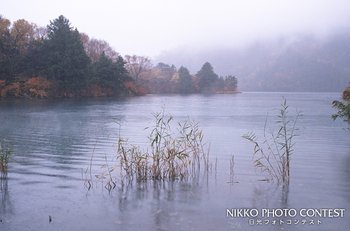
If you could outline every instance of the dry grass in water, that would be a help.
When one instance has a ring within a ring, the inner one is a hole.
[[[263,135],[263,142],[258,142],[257,136],[252,132],[245,135],[242,137],[254,144],[254,165],[262,170],[262,171],[267,172],[271,180],[277,181],[278,184],[288,185],[290,180],[290,164],[291,156],[294,150],[294,146],[295,144],[293,140],[296,135],[295,133],[297,129],[296,124],[301,115],[298,111],[295,117],[291,119],[288,115],[288,106],[285,99],[281,105],[281,106],[277,121],[278,128],[277,132],[272,132],[268,135],[266,130],[267,128],[267,118],[265,123]]]
[[[97,179],[104,179],[105,187],[109,191],[116,187],[118,180],[120,184],[134,182],[145,182],[149,180],[158,181],[173,181],[177,180],[181,181],[198,178],[201,173],[207,174],[209,170],[209,150],[206,146],[203,140],[203,133],[196,121],[188,120],[176,123],[171,115],[166,115],[163,110],[162,112],[153,114],[154,120],[154,125],[145,129],[150,130],[148,140],[148,148],[145,150],[138,146],[132,144],[126,139],[119,134],[115,159],[115,163],[109,163],[106,157],[106,162],[104,166],[104,173],[97,175]],[[92,186],[91,170],[92,164],[90,166],[85,173],[89,173],[90,177],[85,177],[85,185],[89,190]]]
[[[118,141],[117,158],[119,161],[122,175],[132,179],[134,178],[138,181],[144,181],[149,179],[158,180],[182,180],[187,178],[196,176],[200,172],[202,167],[204,171],[208,171],[209,165],[209,154],[205,148],[203,141],[203,133],[196,122],[189,120],[177,123],[177,128],[174,132],[173,125],[173,117],[162,112],[154,114],[155,126],[147,128],[150,132],[149,139],[149,151],[143,151],[138,147],[130,144],[121,137]]]

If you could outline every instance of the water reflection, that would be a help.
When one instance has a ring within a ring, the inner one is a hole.
[[[0,214],[12,214],[13,212],[13,206],[11,202],[10,196],[8,188],[8,179],[9,178],[5,177],[6,178],[0,177],[0,189],[1,199]],[[2,219],[1,215],[0,218],[1,219]]]
[[[193,210],[192,206],[202,203],[202,196],[206,186],[201,183],[189,181],[188,182],[172,181],[153,181],[151,180],[146,182],[131,182],[128,184],[120,184],[116,189],[116,191],[111,191],[111,196],[117,195],[116,203],[120,214],[118,218],[118,223],[123,224],[135,224],[135,222],[144,222],[145,226],[152,226],[152,230],[168,230],[172,225],[179,224],[182,218],[190,213],[187,209]],[[128,228],[123,225],[123,230],[133,230],[132,226]],[[190,207],[184,210],[185,206],[190,204]],[[137,221],[135,221],[135,216],[138,216]],[[94,193],[95,187],[94,190],[90,193]],[[175,228],[170,230],[176,230]]]
[[[282,185],[281,196],[281,206],[279,207],[284,208],[288,208],[288,204],[289,190],[289,182],[288,184],[284,184]]]
[[[200,200],[201,198],[202,191],[206,189],[206,185],[198,182],[177,181],[157,180],[149,180],[151,181],[139,182],[129,182],[129,184],[122,184],[117,187],[117,191],[119,206],[119,210],[123,212],[134,207],[137,207],[139,203],[143,203],[150,200],[159,201],[177,202],[186,203],[190,202],[193,203]],[[112,190],[111,193],[115,193]]]
[[[257,182],[254,186],[252,200],[252,207],[255,208],[266,208],[279,207],[281,206],[280,201],[283,205],[283,200],[284,194],[281,186],[275,184],[270,182]]]

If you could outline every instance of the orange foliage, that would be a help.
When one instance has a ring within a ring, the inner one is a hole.
[[[1,96],[4,97],[8,96],[11,97],[18,97],[22,96],[21,84],[18,82],[14,82],[10,84],[3,87],[1,91]]]
[[[6,83],[6,81],[4,80],[0,80],[0,98],[2,95],[2,91]]]
[[[49,96],[49,92],[51,84],[51,82],[45,78],[41,77],[32,77],[25,82],[24,87],[24,91],[31,97],[35,97],[44,98]]]
[[[350,86],[346,88],[343,92],[343,96],[342,96],[344,100],[346,100],[350,101]]]
[[[126,81],[128,82],[124,82],[124,85],[126,89],[127,89],[129,94],[134,95],[143,95],[147,94],[147,90],[143,87],[139,85],[138,85],[133,81]]]
[[[4,80],[0,80],[0,96],[3,97],[35,97],[44,98],[49,96],[50,86],[51,86],[51,82],[45,78],[41,77],[33,77],[29,79],[24,81],[25,80],[18,80],[14,82],[10,83],[6,85]]]

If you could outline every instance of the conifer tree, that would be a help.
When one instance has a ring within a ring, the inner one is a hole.
[[[214,86],[214,85],[218,79],[218,75],[213,71],[213,69],[212,65],[208,62],[206,62],[202,67],[198,73],[197,72],[197,76],[199,79],[199,89],[202,93],[206,93],[211,92]]]
[[[83,87],[84,87],[88,78],[88,68],[90,61],[85,52],[78,30],[72,28],[68,19],[61,15],[56,19],[50,22],[51,23],[47,26],[48,34],[47,38],[44,42],[42,52],[42,58],[44,58],[46,69],[45,67],[44,73],[48,79],[55,81],[58,85],[61,92],[65,95],[68,93],[76,93]]]
[[[193,93],[194,91],[194,87],[193,83],[192,78],[187,68],[181,66],[178,71],[179,77],[179,93],[186,94]]]

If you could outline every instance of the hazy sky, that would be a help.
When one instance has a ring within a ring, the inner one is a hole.
[[[286,36],[296,33],[313,33],[324,35],[329,33],[338,28],[349,27],[350,23],[350,0],[344,0],[101,0],[97,1],[81,0],[61,0],[57,1],[43,0],[0,0],[1,14],[12,21],[23,18],[38,25],[45,26],[53,19],[57,18],[61,14],[68,18],[73,26],[92,37],[105,40],[117,51],[123,55],[128,54],[135,54],[153,57],[164,51],[180,47],[188,49],[199,49],[217,46],[233,46],[242,45],[258,39],[267,39],[282,35]]]

